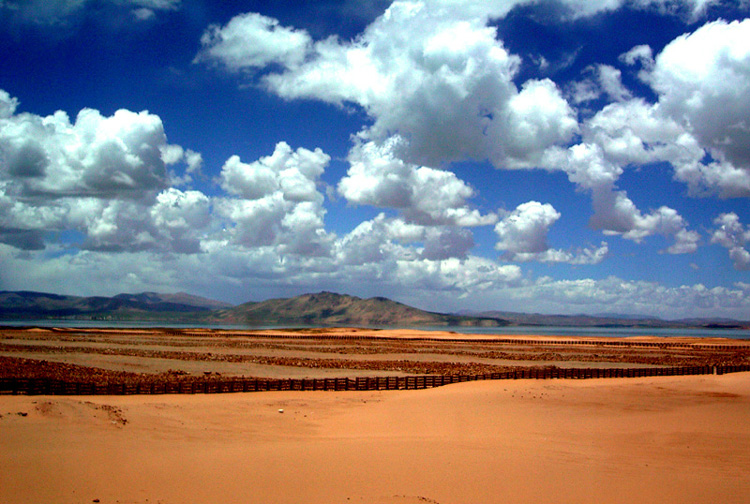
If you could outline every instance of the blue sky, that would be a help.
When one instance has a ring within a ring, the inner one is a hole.
[[[0,290],[42,290],[74,295],[111,295],[121,292],[182,291],[237,303],[328,289],[365,297],[382,295],[429,310],[502,310],[554,313],[630,313],[670,318],[716,316],[750,319],[750,21],[747,1],[681,0],[314,1],[86,0],[1,0],[0,17]]]

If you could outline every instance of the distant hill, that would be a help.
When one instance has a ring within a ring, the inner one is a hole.
[[[25,291],[0,291],[0,319],[4,319],[95,318],[107,318],[146,319],[161,318],[161,314],[174,313],[184,314],[198,312],[204,312],[229,307],[230,304],[181,293],[165,294],[150,292],[135,294],[120,294],[113,297],[94,296],[90,297],[71,296]]]
[[[608,314],[588,315],[584,314],[570,315],[555,315],[532,313],[523,313],[499,311],[485,311],[481,312],[462,312],[462,314],[477,317],[488,317],[506,319],[509,324],[523,326],[579,327],[674,328],[712,328],[741,329],[750,327],[750,322],[727,319],[707,319],[697,318],[678,320],[668,320],[640,315]]]
[[[273,299],[261,302],[246,303],[233,308],[219,311],[210,316],[217,321],[229,323],[239,323],[251,325],[283,325],[360,326],[436,326],[453,325],[476,326],[499,326],[507,324],[504,320],[491,317],[478,317],[442,314],[425,311],[381,297],[362,299],[358,297],[328,292],[321,292],[284,299]]]

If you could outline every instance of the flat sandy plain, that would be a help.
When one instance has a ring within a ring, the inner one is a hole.
[[[17,503],[358,503],[397,504],[641,502],[747,502],[750,486],[750,372],[724,375],[576,380],[508,380],[459,383],[427,390],[352,392],[276,392],[164,396],[0,396],[0,503]],[[251,335],[115,334],[94,330],[1,332],[0,358],[24,359],[90,366],[97,363],[116,373],[203,375],[224,364],[223,375],[281,377],[296,369],[299,378],[358,372],[423,372],[436,366],[446,372],[514,366],[581,365],[597,366],[686,365],[690,362],[747,363],[747,350],[709,348],[690,345],[670,349],[582,345],[531,345],[504,343],[452,341],[467,336],[429,333],[437,340],[413,340],[423,333],[376,333],[389,339],[340,340],[315,338],[313,334],[290,333],[294,338],[255,337]],[[729,341],[722,344],[747,346],[749,342]]]

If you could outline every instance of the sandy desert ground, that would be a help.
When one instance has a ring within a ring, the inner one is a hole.
[[[274,392],[226,395],[74,397],[0,396],[0,503],[17,503],[309,503],[441,504],[551,502],[568,503],[593,502],[628,503],[700,502],[745,503],[750,489],[750,372],[730,375],[625,379],[467,382],[429,390],[378,392]]]
[[[593,502],[626,503],[706,502],[745,503],[750,489],[750,372],[724,375],[578,380],[514,380],[465,382],[427,390],[352,392],[271,392],[205,395],[107,396],[0,396],[0,503],[111,503],[134,504],[244,503],[371,504],[568,503]],[[47,350],[35,356],[108,356],[82,349],[102,342],[91,337],[73,341],[75,352],[60,352],[38,339]],[[445,346],[391,349],[431,363],[445,354]],[[31,337],[19,343],[17,335],[4,339],[6,355],[30,354]],[[544,349],[543,354],[558,361],[571,357],[587,362],[591,352]],[[351,349],[338,342],[324,352],[351,361]],[[264,354],[269,347],[228,346],[225,351]],[[183,340],[182,348],[201,352],[205,342]],[[315,349],[297,343],[287,351],[315,354]],[[598,365],[608,360],[606,349],[594,348]],[[520,349],[512,359],[527,361],[534,352]],[[466,346],[450,348],[450,352],[467,359]],[[470,358],[501,359],[484,351]],[[638,360],[654,358],[649,354],[639,354]],[[689,354],[667,357],[684,360]],[[378,352],[361,354],[374,358]]]

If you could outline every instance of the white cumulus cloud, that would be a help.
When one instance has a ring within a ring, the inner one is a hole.
[[[224,27],[212,27],[204,36],[204,49],[199,58],[220,62],[230,69],[256,68],[276,63],[284,67],[264,75],[263,82],[271,91],[285,98],[311,98],[337,104],[353,103],[362,107],[373,120],[373,124],[359,135],[366,140],[382,142],[396,133],[405,140],[401,156],[410,162],[432,166],[457,159],[491,159],[496,165],[529,166],[548,145],[567,142],[577,130],[575,114],[551,80],[529,81],[519,90],[513,80],[517,73],[521,58],[509,53],[498,38],[496,28],[487,24],[490,14],[504,13],[512,6],[488,3],[482,6],[396,1],[358,37],[350,42],[330,38],[312,43],[306,32],[278,25],[276,21],[253,14],[237,16]],[[278,39],[278,45],[265,41]]]
[[[535,201],[530,201],[520,205],[495,225],[495,232],[499,238],[495,248],[504,252],[503,259],[510,261],[523,262],[534,261],[551,263],[596,264],[604,260],[608,252],[608,245],[603,242],[599,248],[580,249],[576,253],[550,248],[547,240],[550,227],[562,216],[551,204],[545,204]]]
[[[329,254],[332,237],[324,230],[324,216],[326,212],[323,206],[324,198],[316,186],[330,159],[320,148],[313,151],[301,148],[294,151],[286,142],[279,142],[272,155],[264,157],[252,163],[243,163],[238,156],[233,156],[224,164],[220,177],[221,187],[234,198],[217,198],[215,205],[218,214],[227,221],[227,230],[230,234],[232,242],[246,247],[277,246],[285,252],[306,255]]]
[[[197,59],[219,61],[232,71],[260,68],[272,63],[277,63],[290,67],[296,66],[302,62],[311,43],[311,38],[306,32],[280,26],[278,20],[254,13],[249,13],[234,17],[223,27],[211,25],[201,38],[202,50]]]
[[[550,226],[556,222],[562,215],[549,204],[543,204],[533,201],[522,204],[496,224],[495,231],[499,239],[496,248],[500,250],[506,250],[512,253],[517,252],[537,253],[546,251],[549,247],[547,241],[547,236]]]
[[[716,243],[727,249],[734,266],[738,270],[750,270],[750,252],[745,248],[746,244],[750,243],[750,227],[746,228],[740,221],[738,215],[733,212],[720,214],[713,222],[717,227],[714,231],[711,238],[711,243]]]
[[[729,23],[719,20],[702,26],[694,32],[679,37],[666,46],[656,58],[654,68],[647,76],[647,81],[659,95],[659,105],[661,113],[682,125],[716,161],[705,168],[694,162],[694,167],[679,167],[677,176],[692,184],[716,188],[721,195],[729,197],[750,195],[750,81],[750,20]]]
[[[67,114],[61,111],[45,117],[23,113],[0,119],[0,155],[3,162],[0,171],[0,176],[11,181],[12,188],[19,195],[27,196],[40,194],[59,197],[72,194],[102,197],[138,197],[145,191],[157,191],[166,188],[167,173],[161,151],[168,145],[160,117],[146,112],[119,110],[109,117],[102,116],[97,110],[83,109],[78,114],[75,121],[71,122]]]
[[[360,143],[353,148],[349,155],[350,167],[346,175],[338,184],[338,192],[352,203],[399,209],[407,219],[421,224],[473,226],[495,223],[496,218],[494,214],[482,215],[475,209],[469,207],[467,200],[473,196],[474,190],[452,172],[412,164],[404,161],[398,157],[397,151],[404,144],[400,138],[394,137],[381,144],[373,142]]]
[[[0,98],[0,240],[23,249],[41,249],[46,247],[43,236],[47,233],[72,230],[83,234],[82,248],[122,252],[144,250],[198,252],[200,234],[207,224],[208,200],[200,193],[193,191],[183,193],[169,186],[169,177],[166,166],[187,158],[194,170],[199,168],[200,154],[168,143],[161,119],[153,114],[120,109],[108,117],[93,109],[82,109],[73,122],[62,110],[48,116],[16,112],[19,102],[2,91]],[[166,219],[164,213],[171,198],[172,216]],[[201,219],[195,218],[198,206],[203,214]],[[176,213],[185,212],[180,221]]]

